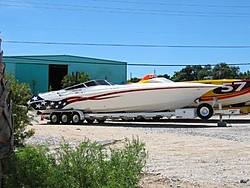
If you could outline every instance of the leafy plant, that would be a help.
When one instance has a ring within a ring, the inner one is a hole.
[[[32,96],[32,94],[29,85],[25,83],[19,83],[19,81],[15,78],[13,74],[9,75],[5,75],[6,79],[10,82],[11,96],[11,98],[13,106],[13,111],[12,109],[13,116],[14,136],[15,141],[14,146],[22,146],[25,139],[30,137],[34,134],[34,130],[33,129],[29,130],[26,130],[26,126],[30,125],[31,119],[32,118],[28,116],[27,111],[27,102]]]
[[[66,75],[62,80],[62,86],[63,88],[75,85],[80,83],[85,82],[89,80],[90,80],[90,78],[88,74],[84,72],[76,72],[74,75],[74,73]]]
[[[20,148],[12,158],[13,170],[11,174],[5,178],[5,183],[6,187],[35,187],[39,188],[42,187],[51,188],[58,187],[83,188],[87,187],[96,188],[131,188],[135,187],[139,181],[144,165],[145,167],[147,154],[145,148],[145,144],[141,143],[138,138],[131,141],[125,139],[124,149],[110,148],[106,148],[97,142],[92,142],[88,139],[86,139],[78,146],[72,147],[64,141],[57,150],[51,151],[45,146],[33,147],[35,146],[27,146]]]
[[[140,179],[142,170],[146,163],[145,159],[147,155],[147,153],[145,150],[145,144],[139,142],[139,139],[134,139],[130,142],[127,138],[125,141],[125,149],[123,150],[111,149],[111,155],[110,160],[107,164],[107,184],[111,187],[121,187],[119,188],[128,187],[135,187],[139,180]]]
[[[5,186],[8,187],[46,187],[46,180],[51,168],[51,165],[55,164],[54,163],[54,161],[51,155],[47,155],[48,149],[49,148],[41,147],[37,147],[35,148],[31,146],[26,146],[22,148],[19,148],[19,151],[15,153],[12,157],[12,169],[14,173],[8,175],[7,179],[6,180],[7,182]]]

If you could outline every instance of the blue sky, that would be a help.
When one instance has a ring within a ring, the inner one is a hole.
[[[63,0],[58,1],[40,0],[0,0],[0,37],[3,41],[2,46],[5,55],[34,55],[63,54],[114,60],[125,61],[129,64],[148,64],[152,66],[128,66],[128,77],[142,77],[147,73],[166,74],[173,75],[174,71],[178,71],[185,67],[179,65],[197,65],[216,64],[222,62],[230,64],[245,64],[240,66],[240,71],[243,72],[250,69],[250,29],[250,0],[244,0],[174,0],[157,0],[153,1],[147,0],[73,0],[69,1]],[[27,42],[31,41],[40,42],[67,43],[93,44],[95,45],[48,45],[19,43],[21,44],[10,43],[10,41]],[[134,45],[136,46],[107,46],[106,44]],[[140,47],[136,45],[156,45],[155,47]],[[218,48],[218,46],[234,47],[232,48]],[[94,44],[105,44],[98,46]],[[240,46],[238,49],[233,46]]]

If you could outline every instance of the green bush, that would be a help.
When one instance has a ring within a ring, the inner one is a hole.
[[[41,187],[52,188],[56,187],[59,188],[126,188],[136,187],[141,177],[143,168],[145,167],[147,154],[145,148],[145,144],[140,142],[138,138],[136,139],[133,138],[131,142],[126,138],[123,149],[112,148],[106,148],[96,142],[90,142],[90,140],[86,139],[78,146],[74,148],[64,141],[59,148],[55,150],[49,150],[46,146],[41,147],[27,146],[21,148],[13,155],[12,159],[13,171],[5,179],[5,187],[10,187],[37,188]]]
[[[80,83],[85,82],[90,80],[90,76],[85,72],[77,72],[74,74],[75,73],[69,74],[63,77],[62,82],[62,86],[63,88],[75,85]]]
[[[13,105],[12,114],[13,112],[13,116],[14,136],[14,145],[17,146],[22,146],[25,139],[30,137],[34,134],[34,130],[27,130],[26,128],[29,124],[30,126],[31,119],[32,118],[28,116],[27,111],[27,102],[32,96],[32,94],[29,85],[25,83],[21,83],[16,79],[15,78],[13,74],[9,75],[5,75],[6,79],[7,80],[8,80],[10,84],[11,94],[11,98]]]

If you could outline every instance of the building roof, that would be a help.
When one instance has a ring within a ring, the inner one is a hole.
[[[51,64],[51,62],[60,63],[58,62],[73,63],[101,63],[106,63],[119,64],[126,65],[127,63],[128,62],[110,60],[94,58],[77,56],[69,55],[28,55],[26,56],[3,56],[3,60],[4,62],[23,63],[34,63]]]

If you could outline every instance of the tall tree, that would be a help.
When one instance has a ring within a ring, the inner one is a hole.
[[[220,79],[239,78],[239,72],[240,68],[237,66],[231,66],[231,67],[224,62],[218,64],[213,68],[212,73],[213,79]]]
[[[198,65],[191,66],[189,65],[187,66],[180,71],[178,73],[178,71],[174,73],[173,77],[171,79],[174,81],[183,81],[196,80],[201,79],[198,77],[200,70],[201,72],[203,70],[202,66]],[[204,74],[203,72],[202,74]]]
[[[241,69],[237,66],[230,66],[225,63],[219,63],[212,69],[211,65],[206,65],[203,67],[199,65],[191,66],[189,65],[179,71],[175,72],[172,78],[170,78],[174,81],[186,81],[193,80],[212,79],[217,79],[236,78],[243,78],[241,77],[247,78],[249,77],[249,73],[240,73],[239,69]]]
[[[206,65],[202,68],[202,69],[197,72],[197,80],[201,80],[211,78],[212,76],[212,68],[210,64]]]
[[[248,69],[246,72],[242,73],[239,74],[239,78],[241,78],[250,79],[250,71]]]

